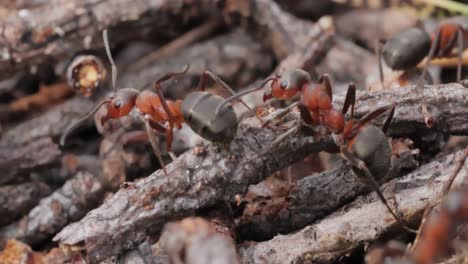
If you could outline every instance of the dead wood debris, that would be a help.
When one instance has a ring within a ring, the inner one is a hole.
[[[259,76],[268,74],[273,69],[273,59],[271,53],[263,48],[244,32],[236,29],[234,32],[228,33],[191,46],[183,50],[172,56],[170,60],[156,60],[146,61],[145,67],[136,67],[136,70],[131,66],[122,76],[119,82],[119,87],[133,87],[141,89],[154,89],[154,83],[157,78],[168,72],[180,72],[186,65],[190,65],[188,72],[182,76],[178,76],[175,81],[169,81],[164,83],[163,88],[165,94],[172,98],[183,98],[187,92],[193,90],[197,86],[201,74],[206,70],[212,71],[233,88],[236,89],[249,83]],[[207,54],[211,56],[203,56]]]
[[[256,118],[248,118],[241,123],[236,137],[231,143],[224,145],[206,145],[204,154],[198,155],[189,151],[167,166],[170,177],[165,177],[162,171],[158,171],[146,178],[129,185],[119,191],[99,208],[89,213],[84,219],[63,229],[53,240],[69,245],[84,244],[88,256],[92,262],[106,259],[132,246],[122,241],[142,242],[148,235],[158,234],[162,224],[173,219],[175,215],[180,217],[193,214],[196,210],[227,201],[233,201],[236,194],[244,194],[250,184],[257,183],[274,172],[308,156],[309,154],[327,149],[333,145],[330,137],[313,139],[300,134],[286,139],[283,143],[273,147],[268,153],[260,152],[279,135],[285,131],[261,129]],[[402,104],[394,119],[393,126],[397,127],[410,119],[423,125],[423,119],[419,112],[411,111],[416,106]],[[457,84],[438,86],[446,91],[447,96],[454,96],[450,100],[455,105],[466,101],[468,90]],[[376,97],[375,104],[360,108],[361,114],[376,107],[389,104],[388,96],[392,97],[392,92],[402,97],[406,96],[415,98],[414,92],[402,96],[400,89],[386,90],[387,96],[369,96],[368,99]],[[280,127],[288,129],[295,125],[299,113],[293,112],[284,117]],[[444,107],[445,98],[433,93],[426,93],[428,100],[438,106]],[[460,114],[450,110],[444,120],[458,123]],[[448,127],[453,127],[451,124],[447,123]],[[457,128],[454,132],[461,132]],[[454,114],[457,118],[449,115]]]
[[[129,0],[107,1],[109,0],[99,1],[85,0],[87,1],[54,1],[46,2],[34,8],[21,10],[14,12],[3,18],[0,26],[1,32],[0,49],[7,51],[0,61],[0,78],[38,62],[44,59],[44,56],[56,58],[86,49],[103,47],[100,35],[103,28],[108,28],[118,23],[127,22],[126,26],[119,30],[125,30],[125,34],[113,34],[112,43],[116,44],[124,40],[134,39],[143,33],[139,29],[151,24],[154,30],[162,41],[184,31],[190,24],[209,16],[209,10],[215,2],[209,0],[203,1],[135,1]],[[44,16],[44,11],[51,15]]]
[[[65,129],[67,127],[71,124],[79,120],[83,116],[90,111],[94,103],[86,99],[77,97],[63,103],[36,117],[22,123],[4,132],[0,141],[0,146],[5,147],[19,145],[27,143],[31,144],[35,141],[39,141],[40,138],[47,137],[58,138]]]
[[[22,263],[35,264],[61,264],[65,263],[86,264],[85,259],[80,256],[79,254],[75,254],[65,251],[60,248],[54,248],[46,253],[33,251],[30,246],[20,241],[16,240],[8,240],[2,252],[0,252],[0,263],[5,264],[18,264]]]
[[[38,182],[28,182],[16,185],[12,185],[0,186],[0,215],[2,216],[0,219],[0,227],[11,222],[26,213],[38,203],[40,199],[46,196],[52,192],[51,188],[46,184],[42,182],[36,181]]]
[[[237,255],[234,241],[232,237],[223,230],[227,228],[215,222],[211,222],[207,221],[202,218],[190,217],[177,222],[172,222],[165,225],[159,242],[168,254],[171,263],[201,264],[206,263],[235,264],[240,263]]]
[[[236,23],[240,24],[248,32],[264,45],[273,51],[278,61],[283,60],[295,50],[299,48],[305,48],[310,42],[310,36],[319,36],[322,30],[310,22],[299,19],[281,9],[279,5],[272,0],[242,0],[240,1],[227,1],[223,11],[227,22]]]
[[[357,200],[314,224],[306,227],[297,233],[277,236],[269,241],[257,243],[246,243],[240,250],[242,263],[258,263],[264,261],[268,263],[328,263],[366,243],[370,242],[394,228],[399,228],[384,206],[377,199],[373,194]],[[433,204],[439,200],[442,187],[456,165],[455,158],[462,154],[462,150],[456,153],[444,156],[424,165],[400,179],[393,180],[382,187],[393,194],[399,211],[405,221],[412,223],[417,223],[428,205]],[[468,170],[463,170],[460,174],[454,186],[458,185],[468,177]]]
[[[2,171],[2,177],[0,177],[0,184],[5,184],[14,181],[18,181],[19,176],[23,175],[23,178],[27,178],[27,173],[42,166],[50,164],[59,161],[61,152],[58,148],[58,145],[54,143],[50,137],[46,137],[24,144],[12,145],[0,148],[0,171]]]
[[[367,184],[361,181],[354,173],[348,164],[344,164],[334,169],[310,175],[294,183],[287,192],[286,195],[281,195],[274,197],[255,197],[252,202],[248,202],[242,216],[236,220],[237,231],[241,241],[248,240],[266,240],[271,238],[278,233],[287,233],[302,228],[316,220],[324,217],[358,196],[372,191]],[[406,148],[401,148],[401,150],[397,150],[395,163],[398,167],[406,170],[413,169],[418,165],[414,155],[419,152]],[[399,175],[396,173],[382,180],[388,181]],[[405,141],[403,144],[408,145]]]
[[[74,178],[66,182],[61,188],[57,190],[48,197],[41,200],[38,205],[31,210],[27,215],[17,222],[4,227],[0,229],[0,240],[4,240],[14,238],[25,242],[31,245],[39,243],[51,237],[68,224],[81,218],[91,209],[98,205],[102,200],[105,191],[98,179],[93,175],[87,172],[79,172]]]

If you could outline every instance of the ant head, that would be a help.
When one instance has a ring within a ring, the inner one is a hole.
[[[283,99],[289,98],[297,94],[301,90],[303,86],[311,81],[310,75],[306,71],[299,69],[295,69],[291,70],[284,71],[281,75],[276,75],[273,80],[271,84],[272,92],[273,97]]]
[[[126,89],[121,89],[117,91],[115,95],[111,97],[107,106],[107,114],[101,118],[101,123],[103,124],[112,118],[117,118],[127,116],[133,108],[135,104],[139,91],[135,89],[129,88],[124,88]]]

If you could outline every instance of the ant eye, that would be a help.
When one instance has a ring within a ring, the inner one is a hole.
[[[286,80],[282,80],[280,84],[280,88],[285,89],[286,89],[288,85],[288,81]]]
[[[117,100],[114,104],[115,109],[116,108],[120,108],[122,103],[121,104],[121,100]]]

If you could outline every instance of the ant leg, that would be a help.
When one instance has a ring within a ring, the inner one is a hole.
[[[382,90],[384,90],[385,89],[384,82],[383,66],[382,61],[382,51],[386,41],[382,39],[380,39],[377,43],[376,51],[377,55],[378,65],[379,73],[379,77],[381,85]]]
[[[391,105],[378,108],[362,117],[358,122],[355,127],[352,128],[352,132],[349,134],[348,138],[351,138],[355,136],[361,128],[374,119],[378,117],[385,112],[391,109],[394,109],[395,105],[393,104]]]
[[[148,137],[154,152],[166,176],[168,176],[167,170],[166,170],[164,161],[163,160],[161,152],[158,147],[157,143],[157,139],[155,134],[150,124],[150,121],[146,120],[145,122],[145,126]]]
[[[382,128],[382,132],[383,130],[384,134],[387,134],[387,131],[389,127],[394,116],[395,109],[396,105],[394,104],[393,104],[385,122]]]
[[[216,108],[215,113],[218,114],[221,108],[231,101],[232,101],[246,94],[250,93],[263,89],[264,86],[270,81],[274,81],[278,79],[277,75],[273,77],[270,77],[264,80],[259,87],[256,87],[249,89],[244,90],[226,99]],[[271,98],[270,96],[268,99]],[[265,101],[265,96],[264,99]]]
[[[458,50],[458,55],[457,74],[457,82],[460,83],[461,79],[462,62],[463,52],[463,29],[460,27],[459,26],[457,32]]]
[[[330,98],[331,102],[333,98],[331,97],[333,96],[332,93],[331,82],[330,84],[329,76],[326,74],[324,74],[319,78],[318,83],[323,84],[325,86],[326,90],[327,93]]]
[[[424,66],[423,71],[416,85],[416,90],[421,96],[421,110],[425,120],[425,122],[428,127],[432,126],[431,114],[429,112],[427,108],[427,104],[426,99],[424,95],[424,83],[423,83],[432,59],[435,55],[439,49],[441,34],[440,28],[437,32],[428,55],[427,60]]]
[[[161,83],[170,79],[178,75],[182,75],[186,73],[190,67],[190,65],[186,65],[188,66],[181,72],[171,73],[167,73],[157,80],[155,84],[155,88],[159,98],[162,106],[168,117],[168,121],[170,125],[170,127],[174,127],[174,121],[176,120],[174,116],[170,110],[161,88]],[[178,128],[181,128],[181,125],[177,125]]]
[[[405,230],[411,233],[416,233],[417,231],[410,228],[405,224],[402,220],[393,210],[388,203],[386,199],[380,190],[380,186],[379,185],[363,161],[359,159],[347,150],[345,146],[342,146],[340,149],[345,159],[351,162],[353,166],[359,169],[364,172],[364,175],[367,181],[372,187],[377,194],[382,203],[383,203],[394,218]]]
[[[236,92],[227,84],[215,74],[209,71],[205,71],[201,76],[200,79],[198,89],[202,91],[206,90],[205,89],[206,81],[207,77],[211,77],[211,79],[220,85],[232,95],[230,96],[235,96]],[[253,109],[248,106],[242,99],[238,99],[249,111],[253,112]]]
[[[174,153],[170,152],[173,140],[173,127],[166,128],[158,123],[156,122],[154,122],[149,119],[148,121],[153,129],[161,133],[166,134],[166,148],[167,152],[172,159],[173,160],[175,160],[177,158]]]
[[[173,126],[169,125],[169,126],[166,130],[166,147],[168,154],[170,151],[172,146],[173,138]]]
[[[295,102],[286,107],[278,110],[276,111],[274,116],[271,118],[265,119],[265,122],[262,127],[266,127],[273,119],[281,118],[282,117],[288,113],[295,107],[299,105],[299,102]]]
[[[351,113],[352,119],[354,116],[354,109],[356,93],[356,88],[354,83],[350,83],[348,87],[348,88],[343,106],[342,113],[345,114],[346,114],[350,106],[351,106]]]
[[[296,133],[303,127],[304,123],[309,126],[313,124],[313,121],[307,108],[302,104],[298,104],[298,107],[300,111],[301,115],[301,117],[297,124],[284,133],[282,134],[269,145],[266,149],[261,152],[263,154],[267,152],[273,147],[275,146],[286,138],[290,135],[294,133]]]

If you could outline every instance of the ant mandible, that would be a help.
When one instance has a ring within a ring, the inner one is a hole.
[[[342,156],[351,163],[355,174],[372,186],[379,198],[399,224],[409,232],[415,232],[405,225],[398,215],[392,210],[379,188],[379,184],[373,175],[383,176],[378,179],[383,178],[392,171],[392,154],[391,147],[385,135],[393,117],[395,105],[381,107],[367,114],[356,123],[354,121],[355,88],[354,84],[350,84],[348,89],[342,111],[334,109],[332,103],[332,89],[327,75],[322,75],[316,83],[312,82],[308,73],[299,69],[293,69],[266,79],[261,86],[239,93],[225,100],[225,104],[243,95],[262,89],[271,80],[271,92],[265,92],[263,97],[265,101],[271,98],[285,99],[290,98],[300,93],[301,97],[299,107],[302,119],[308,126],[323,125],[327,131],[331,132]],[[389,116],[381,129],[368,123],[389,110]],[[282,135],[271,144],[273,145],[285,138],[289,134],[295,131],[292,129]],[[345,115],[351,107],[351,117],[349,121],[345,121]],[[224,107],[222,103],[218,108]]]
[[[105,104],[107,109],[107,114],[101,118],[102,125],[110,119],[118,118],[129,115],[132,110],[136,109],[144,121],[147,135],[154,151],[166,175],[167,175],[161,152],[158,147],[156,136],[154,130],[166,134],[166,148],[169,153],[171,149],[174,128],[180,129],[185,121],[195,132],[201,136],[212,141],[222,141],[232,139],[235,134],[238,122],[237,117],[231,104],[224,105],[221,110],[215,113],[212,109],[216,108],[225,100],[221,97],[210,93],[204,92],[206,80],[209,76],[232,94],[236,93],[218,77],[210,71],[205,71],[200,78],[199,86],[200,92],[192,92],[183,100],[166,100],[161,90],[161,83],[179,75],[185,74],[188,70],[189,66],[182,72],[174,73],[167,73],[156,81],[155,85],[156,93],[148,90],[140,91],[133,88],[128,88],[116,89],[117,69],[111,54],[107,34],[107,30],[103,30],[103,37],[107,55],[112,67],[112,84],[114,93],[109,99],[105,99],[94,108],[91,112],[76,123],[72,125],[65,131],[60,140],[61,146],[65,145],[67,135],[80,124],[98,111]],[[242,100],[241,102],[250,110],[251,110]],[[160,123],[168,124],[166,126]]]

